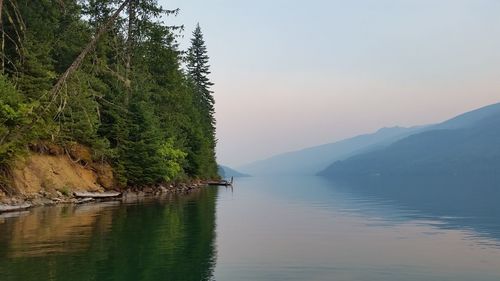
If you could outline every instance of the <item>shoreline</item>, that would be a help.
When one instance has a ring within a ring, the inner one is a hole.
[[[151,187],[138,188],[130,187],[118,192],[122,193],[119,196],[111,198],[102,198],[98,199],[89,197],[79,198],[75,196],[74,191],[70,194],[66,195],[58,191],[54,194],[45,191],[41,191],[35,194],[29,196],[23,195],[18,195],[2,198],[0,201],[0,214],[13,212],[26,211],[35,207],[61,205],[65,204],[74,205],[88,204],[109,201],[126,201],[145,198],[154,198],[169,195],[186,195],[210,185],[206,182],[202,181],[194,181],[192,182],[187,182],[174,184],[162,185]]]

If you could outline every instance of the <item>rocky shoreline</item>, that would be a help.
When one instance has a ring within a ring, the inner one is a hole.
[[[74,192],[68,192],[66,195],[59,191],[52,193],[43,191],[27,196],[22,195],[7,197],[0,200],[0,213],[20,211],[28,209],[32,207],[45,206],[49,206],[59,204],[85,204],[94,202],[109,201],[127,201],[150,197],[158,197],[166,195],[178,195],[187,194],[209,185],[205,182],[201,181],[194,181],[192,182],[160,185],[152,187],[147,187],[137,188],[132,187],[122,190],[116,190],[121,193],[119,197],[97,199],[91,198],[79,198],[75,196]]]

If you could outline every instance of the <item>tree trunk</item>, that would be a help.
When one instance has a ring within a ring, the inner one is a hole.
[[[61,76],[53,87],[51,91],[53,98],[57,96],[62,87],[68,78],[79,68],[86,56],[95,46],[100,37],[109,29],[113,22],[117,19],[119,15],[131,0],[125,0],[119,8],[115,12],[105,23],[104,25],[100,27],[96,34],[92,39],[86,46],[79,55],[68,68]]]
[[[3,0],[0,0],[0,21],[1,43],[0,41],[1,46],[1,50],[0,59],[1,60],[0,65],[0,74],[3,74],[4,72],[4,68],[5,64],[4,59],[5,51],[4,53],[5,45],[5,38],[2,17],[3,16],[2,12],[3,4]]]
[[[134,30],[135,26],[136,8],[136,0],[130,0],[128,7],[128,30],[126,46],[126,52],[125,73],[125,77],[126,81],[130,81],[131,66],[132,54],[134,46],[135,33]],[[130,83],[129,83],[126,90],[125,95],[125,106],[128,106],[130,97]]]

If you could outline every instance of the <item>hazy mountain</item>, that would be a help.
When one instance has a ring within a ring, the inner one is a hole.
[[[500,103],[496,103],[491,105],[485,106],[478,109],[467,112],[457,116],[453,118],[433,126],[428,127],[428,130],[433,129],[433,130],[438,129],[458,129],[467,127],[475,125],[479,121],[496,114],[500,113]]]
[[[226,166],[220,165],[218,166],[219,170],[219,175],[224,178],[237,177],[249,177],[250,175],[239,172],[233,169]]]
[[[426,175],[495,175],[500,173],[500,104],[494,104],[461,115],[442,123],[428,127],[425,131],[414,134],[398,141],[385,148],[356,155],[342,161],[337,161],[319,174],[331,177],[366,176]]]
[[[362,135],[336,142],[308,148],[300,150],[277,155],[267,159],[255,162],[239,167],[240,170],[253,175],[314,175],[323,170],[334,161],[344,159],[355,154],[383,147],[411,134],[421,131],[425,127],[414,127],[410,128],[396,127],[390,128],[383,128],[374,133]]]

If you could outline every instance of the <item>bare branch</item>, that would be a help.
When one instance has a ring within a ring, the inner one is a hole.
[[[2,17],[1,19],[3,4],[3,0],[0,0],[0,25],[2,22]]]
[[[2,17],[3,0],[0,0],[0,21],[1,43],[0,41],[1,47],[1,51],[0,49],[2,56],[0,59],[1,59],[0,70],[0,74],[3,74],[5,65],[4,58],[3,53],[4,55],[5,43],[4,38],[5,38],[4,34],[4,30],[3,26]]]
[[[96,34],[79,55],[68,68],[61,76],[51,90],[51,95],[57,96],[66,80],[79,68],[85,58],[95,46],[100,37],[110,28],[112,24],[127,5],[130,0],[125,0],[122,4],[106,22],[103,26],[100,27]]]

